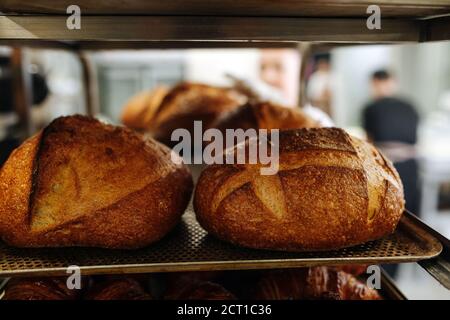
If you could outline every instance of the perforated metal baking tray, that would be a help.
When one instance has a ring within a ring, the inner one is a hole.
[[[413,262],[438,256],[442,249],[441,243],[424,229],[408,212],[404,214],[395,233],[385,238],[349,248],[332,251],[292,253],[245,249],[212,238],[199,226],[191,209],[184,214],[181,224],[171,233],[158,243],[139,250],[114,250],[90,248],[60,248],[28,249],[14,248],[0,242],[0,277],[15,276],[66,275],[67,267],[73,265],[79,266],[83,274],[105,274],[167,272],[213,270],[232,270],[304,267],[323,265],[356,264],[369,264]]]

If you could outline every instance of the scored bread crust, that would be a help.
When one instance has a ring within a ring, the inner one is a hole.
[[[162,86],[158,86],[151,90],[140,92],[128,100],[122,110],[121,119],[122,123],[128,127],[138,130],[146,130],[150,125],[161,103],[161,102],[169,91],[168,87]]]
[[[260,165],[218,164],[210,165],[202,172],[197,185],[194,198],[194,207],[198,221],[211,234],[223,240],[242,246],[254,248],[292,251],[327,250],[351,246],[382,237],[393,232],[404,209],[404,199],[402,183],[394,167],[381,153],[368,143],[348,135],[345,131],[335,128],[317,128],[280,131],[280,165],[277,175],[260,175]]]
[[[148,129],[155,139],[167,145],[172,146],[177,143],[170,140],[172,132],[178,128],[182,128],[187,129],[192,135],[194,130],[194,121],[202,121],[203,130],[208,129],[222,115],[238,107],[247,101],[246,97],[233,89],[217,87],[196,83],[183,82],[177,85],[169,91],[161,102]]]
[[[136,248],[145,246],[160,239],[177,224],[189,201],[193,186],[192,177],[186,166],[174,164],[171,160],[170,149],[151,139],[147,139],[125,128],[102,124],[96,120],[81,116],[57,118],[45,129],[29,139],[13,152],[0,171],[0,237],[9,244],[21,247],[89,246],[111,248]]]

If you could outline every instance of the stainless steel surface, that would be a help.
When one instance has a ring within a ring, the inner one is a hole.
[[[391,277],[383,270],[382,269],[381,286],[380,293],[385,300],[408,300],[407,298],[400,290],[395,284]]]
[[[0,11],[9,14],[51,14],[66,15],[67,7],[72,4],[77,4],[81,9],[83,15],[160,15],[213,16],[247,16],[308,17],[367,17],[367,6],[372,5],[379,5],[383,16],[389,17],[412,17],[416,18],[448,13],[450,9],[450,2],[446,0],[321,0],[300,0],[294,1],[282,0],[278,1],[268,0],[223,0],[219,1],[203,0],[182,0],[160,1],[136,0],[123,2],[118,0],[78,0],[74,2],[70,0],[35,0],[31,1],[15,0],[1,0],[0,5]]]
[[[410,262],[433,258],[441,252],[442,247],[439,241],[421,228],[408,215],[404,215],[395,233],[385,238],[349,248],[331,251],[292,253],[245,249],[212,238],[198,225],[192,212],[188,210],[179,226],[163,240],[151,246],[133,251],[86,248],[58,248],[26,249],[14,248],[0,243],[0,276],[13,276],[66,275],[66,268],[71,265],[78,265],[84,274],[172,272],[179,271],[259,269],[305,267],[313,266],[364,263],[372,264]]]
[[[445,237],[424,223],[416,217],[410,214],[413,219],[415,219],[417,224],[422,224],[422,228],[427,232],[432,235],[441,242],[443,248],[441,253],[437,257],[419,262],[419,265],[422,267],[431,275],[442,285],[446,288],[450,290],[450,240]]]
[[[5,279],[0,279],[0,300],[2,300],[5,294],[5,287],[7,283],[9,280],[9,278],[3,278]]]
[[[82,28],[78,30],[69,30],[66,26],[67,16],[42,15],[32,16],[8,16],[0,15],[0,40],[20,39],[25,40],[116,41],[130,41],[130,48],[133,48],[133,41],[219,41],[223,42],[232,41],[304,41],[327,42],[335,43],[344,42],[418,42],[427,38],[423,33],[426,28],[426,23],[413,19],[401,19],[387,18],[383,19],[383,27],[375,32],[366,27],[366,18],[316,18],[248,17],[232,16],[228,17],[202,16],[83,16],[82,21]],[[148,28],[149,25],[158,25],[158,28]]]
[[[2,278],[4,279],[0,279],[0,290],[1,292],[4,288],[4,287],[9,280],[9,278]]]

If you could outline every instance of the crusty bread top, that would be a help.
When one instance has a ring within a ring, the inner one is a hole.
[[[30,225],[32,231],[40,232],[98,210],[103,207],[108,207],[124,197],[140,190],[149,184],[167,175],[175,170],[177,166],[170,161],[170,151],[152,140],[145,140],[139,135],[125,128],[106,125],[94,119],[81,116],[72,116],[57,119],[43,130],[38,151],[35,160],[30,204],[31,218]]]
[[[162,101],[157,111],[154,119],[157,123],[161,123],[175,116],[182,114],[196,113],[201,114],[218,114],[225,111],[231,110],[246,102],[246,97],[231,89],[211,86],[202,84],[183,82],[172,88]]]
[[[158,86],[150,91],[146,91],[140,92],[128,100],[122,111],[121,118],[122,123],[131,128],[138,129],[148,129],[162,101],[169,90],[166,86]]]
[[[252,106],[257,119],[258,119],[258,127],[268,129],[295,129],[304,128],[319,127],[319,124],[302,111],[300,108],[291,108],[271,103],[263,102]]]
[[[217,126],[220,130],[241,128],[245,130],[250,128],[257,129],[294,129],[320,127],[319,123],[314,120],[306,114],[299,108],[292,108],[268,102],[260,102],[256,103],[248,103],[230,112],[218,120]]]
[[[367,216],[370,221],[381,208],[388,183],[400,193],[402,199],[403,195],[401,180],[390,162],[376,149],[368,143],[348,135],[344,130],[336,128],[314,128],[312,129],[284,130],[280,131],[279,144],[279,173],[275,175],[260,175],[261,164],[244,164],[210,165],[202,174],[202,190],[208,190],[210,201],[206,201],[206,196],[196,193],[196,197],[200,198],[199,203],[209,202],[210,214],[214,214],[224,200],[234,192],[246,185],[250,185],[255,194],[268,210],[275,216],[280,218],[287,215],[288,210],[283,188],[279,174],[307,167],[326,168],[337,170],[348,169],[360,172],[365,179],[364,186],[367,184],[368,212]],[[355,185],[362,181],[354,181]],[[308,179],[317,179],[312,176]]]

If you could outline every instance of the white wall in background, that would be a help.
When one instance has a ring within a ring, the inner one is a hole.
[[[191,81],[204,82],[209,84],[224,85],[228,84],[225,74],[230,73],[236,76],[258,78],[259,74],[259,51],[256,49],[192,49],[188,50],[138,50],[134,51],[130,50],[106,51],[95,53],[91,55],[95,62],[102,65],[141,65],[150,64],[154,61],[167,61],[168,65],[172,61],[182,61],[184,65],[184,80]]]
[[[94,62],[102,64],[119,64],[121,65],[126,64],[130,65],[143,64],[148,64],[155,60],[159,61],[164,60],[169,62],[173,60],[179,60],[183,59],[183,51],[179,50],[158,50],[123,50],[101,51],[96,51],[91,53],[90,56]]]
[[[91,53],[91,57],[97,67],[96,71],[99,84],[99,96],[100,110],[103,116],[106,116],[110,121],[119,123],[121,114],[123,107],[130,98],[139,92],[151,89],[158,85],[166,85],[170,86],[184,80],[184,74],[185,52],[178,50],[119,50],[117,51],[109,51]]]
[[[250,78],[250,80],[255,80],[259,78],[259,53],[257,49],[212,49],[208,50],[202,49],[196,50],[188,50],[186,54],[186,80],[198,82],[203,82],[215,85],[227,85],[230,83],[224,75],[229,73],[235,76],[240,77]]]
[[[425,115],[437,108],[439,100],[443,92],[450,89],[450,42],[438,42],[436,43],[429,43],[398,45],[394,46],[392,52],[393,63],[398,71],[399,88],[400,94],[410,99],[422,115]]]
[[[369,80],[372,72],[380,68],[390,67],[392,59],[390,46],[376,46],[372,45],[370,46],[356,46],[339,48],[332,51],[333,93],[332,99],[333,109],[333,117],[337,126],[345,127],[359,125],[362,110],[365,104],[369,101],[370,93],[370,89]]]
[[[97,52],[90,55],[97,67],[97,72],[99,76],[101,108],[102,112],[111,119],[117,121],[123,105],[130,97],[140,91],[153,88],[157,84],[171,85],[180,81],[189,81],[206,83],[216,85],[228,85],[230,81],[225,77],[226,73],[252,80],[259,76],[259,50],[245,49],[194,49],[189,50],[123,50],[108,52]]]

